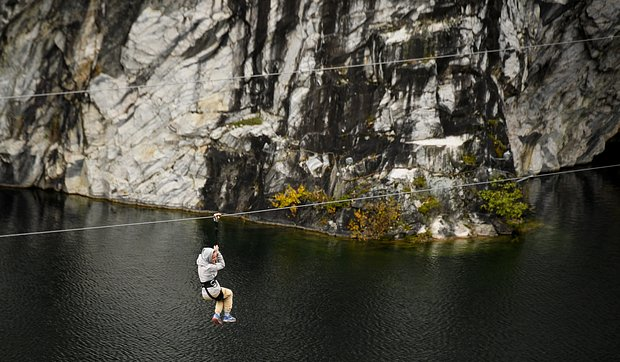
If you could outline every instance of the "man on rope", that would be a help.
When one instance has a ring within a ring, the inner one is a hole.
[[[216,279],[218,271],[224,268],[225,264],[223,256],[219,251],[218,238],[218,221],[221,216],[220,212],[213,215],[213,219],[216,224],[216,235],[213,248],[207,247],[203,248],[196,261],[198,268],[198,275],[202,285],[202,298],[207,301],[213,300],[216,301],[215,308],[215,312],[212,318],[212,324],[220,325],[224,322],[236,322],[236,319],[230,314],[233,304],[233,294],[232,290],[222,287]],[[221,318],[222,309],[225,313]]]

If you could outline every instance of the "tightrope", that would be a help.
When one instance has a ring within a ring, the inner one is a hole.
[[[297,209],[366,200],[399,196],[427,192],[439,191],[453,189],[487,185],[508,182],[520,182],[531,179],[540,178],[558,175],[590,171],[619,167],[620,164],[609,165],[585,168],[552,172],[542,174],[508,178],[504,179],[468,183],[456,185],[407,191],[360,197],[320,202],[277,208],[248,211],[233,213],[222,214],[222,216],[237,217],[247,215],[286,210]],[[212,215],[208,216],[202,216],[151,221],[106,225],[39,231],[8,234],[0,235],[0,238],[18,237],[59,233],[104,229],[124,227],[148,225],[209,219],[213,219]]]
[[[357,68],[370,66],[370,67],[405,63],[422,62],[437,59],[455,58],[510,51],[525,51],[536,48],[565,45],[604,40],[612,40],[620,36],[612,35],[608,36],[557,42],[537,44],[520,47],[510,47],[461,53],[457,53],[434,56],[401,59],[339,66],[335,66],[307,69],[298,69],[291,71],[274,72],[230,77],[209,79],[205,80],[190,80],[167,83],[161,83],[149,85],[137,85],[124,87],[106,88],[91,90],[86,89],[80,90],[38,93],[20,95],[0,96],[0,100],[7,100],[29,98],[53,96],[83,94],[89,94],[110,91],[128,91],[155,88],[193,84],[203,84],[211,82],[226,82],[285,75],[289,75],[309,73],[316,73],[339,70]]]

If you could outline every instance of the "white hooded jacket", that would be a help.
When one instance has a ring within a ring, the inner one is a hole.
[[[214,249],[207,247],[202,249],[202,251],[198,256],[196,261],[198,268],[198,275],[201,283],[212,281],[207,293],[204,287],[202,289],[202,297],[211,299],[209,295],[216,297],[221,293],[221,287],[218,281],[216,280],[217,272],[225,267],[225,263],[222,254],[218,252],[216,263],[212,263],[211,259]]]

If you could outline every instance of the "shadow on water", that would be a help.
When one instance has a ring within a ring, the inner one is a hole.
[[[216,328],[208,323],[213,306],[199,297],[195,260],[200,247],[213,241],[214,229],[210,219],[0,239],[0,292],[4,303],[0,313],[0,355],[10,360],[28,360],[43,357],[53,360],[210,360],[218,357],[234,360],[400,360],[613,359],[620,312],[616,305],[620,292],[616,277],[620,271],[620,224],[620,175],[616,169],[531,180],[526,193],[545,225],[516,241],[508,239],[456,241],[413,245],[394,243],[359,243],[306,232],[226,219],[220,225],[220,245],[227,264],[217,279],[234,290],[236,324]],[[182,218],[183,213],[132,207],[40,191],[0,189],[0,222],[3,234],[53,229]]]

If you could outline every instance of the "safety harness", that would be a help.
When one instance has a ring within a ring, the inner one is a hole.
[[[209,293],[209,292],[208,288],[217,286],[215,285],[216,280],[214,279],[209,281],[203,282],[201,282],[202,286],[205,290],[208,296],[213,300],[220,301],[224,299],[224,296],[222,291],[220,287],[220,293],[215,297]]]

